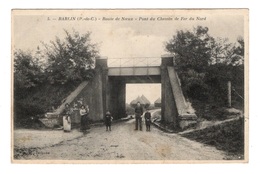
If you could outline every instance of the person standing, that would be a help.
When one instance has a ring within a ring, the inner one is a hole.
[[[72,110],[67,102],[65,105],[65,107],[63,119],[63,128],[64,132],[70,132],[71,130],[71,118]]]
[[[113,117],[112,117],[110,112],[108,111],[107,110],[105,117],[105,118],[106,131],[111,131],[111,123],[113,119]]]
[[[147,110],[144,116],[145,120],[146,127],[146,131],[150,131],[151,117],[151,113]]]
[[[140,103],[141,102],[137,102],[137,105],[135,109],[135,122],[136,120],[135,125],[135,130],[138,130],[138,126],[139,128],[142,132],[142,119],[143,109]]]
[[[88,105],[86,108],[83,104],[80,109],[81,123],[80,129],[84,134],[88,128],[89,124],[88,126],[88,117],[87,119],[89,112],[89,110]]]

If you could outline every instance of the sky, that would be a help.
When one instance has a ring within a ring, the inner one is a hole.
[[[74,30],[80,33],[92,32],[91,37],[93,43],[98,43],[99,47],[100,55],[108,58],[127,57],[159,57],[162,55],[167,53],[164,48],[164,44],[175,34],[177,30],[190,30],[199,25],[209,27],[209,34],[215,37],[229,38],[230,42],[235,42],[238,37],[244,35],[243,24],[243,16],[238,13],[232,13],[200,11],[192,12],[188,13],[187,11],[143,11],[115,11],[76,11],[72,12],[66,11],[35,11],[29,12],[17,11],[13,13],[13,45],[15,49],[30,50],[35,50],[39,44],[41,48],[41,42],[48,43],[56,37],[64,38],[64,29],[70,31]],[[86,20],[60,20],[66,18],[94,18],[98,21]],[[136,19],[138,20],[131,21],[115,20],[117,17],[121,19],[122,17]],[[179,20],[157,20],[161,18],[170,18],[174,19],[178,16]],[[190,17],[197,18],[206,18],[206,20],[189,20]],[[146,18],[150,19],[153,16],[156,20],[143,20]],[[103,20],[103,19],[115,18],[113,20]],[[187,18],[187,20],[181,20],[181,18]]]
[[[167,54],[164,47],[166,42],[170,40],[177,30],[190,30],[199,25],[204,26],[209,28],[209,34],[214,37],[228,38],[230,42],[236,42],[237,37],[244,37],[244,19],[240,12],[234,11],[231,12],[227,10],[218,11],[210,10],[212,11],[202,10],[193,11],[175,10],[134,10],[122,11],[116,10],[108,11],[96,10],[81,11],[83,10],[67,11],[61,10],[57,11],[35,10],[30,11],[13,11],[12,22],[12,38],[13,48],[18,49],[35,51],[37,46],[42,47],[41,42],[48,43],[56,37],[64,38],[64,29],[70,32],[74,30],[82,34],[91,31],[91,41],[98,44],[100,55],[109,59],[116,58],[149,57],[156,57],[160,58],[162,55]],[[139,95],[144,94],[152,103],[161,95],[161,85],[127,85],[126,101],[129,103]],[[150,94],[149,91],[157,91]],[[131,20],[121,20],[126,18]],[[195,20],[190,20],[192,18]]]
[[[143,95],[152,103],[150,104],[154,104],[154,102],[159,98],[161,98],[161,84],[155,84],[157,83],[150,84],[150,83],[148,84],[126,84],[126,103],[130,104],[131,101],[135,99],[139,96],[141,97]]]

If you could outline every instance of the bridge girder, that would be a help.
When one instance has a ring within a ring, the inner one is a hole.
[[[156,66],[152,67],[109,67],[108,70],[108,76],[155,76],[155,75],[159,76],[161,73],[161,71],[160,66]]]

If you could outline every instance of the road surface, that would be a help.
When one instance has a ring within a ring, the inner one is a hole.
[[[105,126],[96,127],[92,127],[90,131],[85,135],[75,130],[69,133],[65,133],[61,131],[49,131],[45,134],[43,130],[36,136],[29,135],[21,131],[17,130],[14,136],[14,143],[16,148],[24,147],[22,148],[31,148],[33,149],[30,154],[17,155],[17,159],[46,160],[223,160],[225,157],[225,153],[216,149],[216,148],[192,141],[175,134],[164,133],[153,126],[151,128],[151,132],[145,132],[145,125],[143,131],[134,131],[134,119],[125,122],[113,123],[111,132],[105,131]]]

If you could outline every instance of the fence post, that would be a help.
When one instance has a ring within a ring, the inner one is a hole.
[[[231,81],[228,81],[227,85],[228,89],[228,97],[227,95],[228,99],[228,107],[231,107]]]

